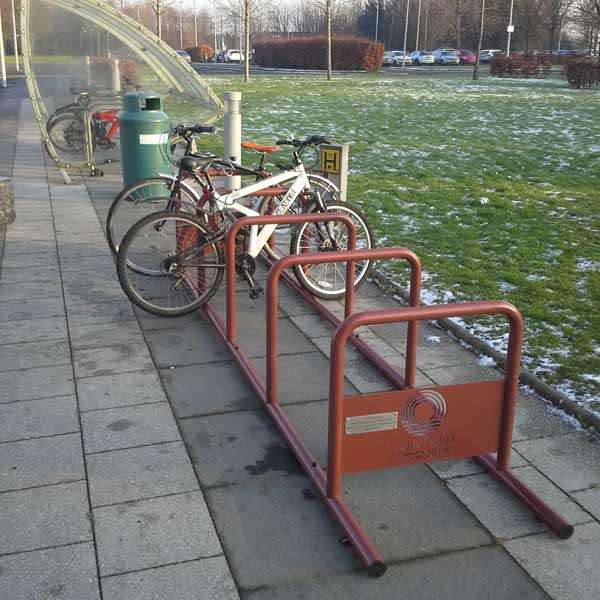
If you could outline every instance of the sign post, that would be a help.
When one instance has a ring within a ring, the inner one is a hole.
[[[319,147],[320,155],[320,169],[326,177],[336,185],[340,191],[340,199],[344,202],[346,201],[347,191],[348,160],[349,150],[348,144],[323,144]]]

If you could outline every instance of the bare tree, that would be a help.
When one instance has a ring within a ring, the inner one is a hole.
[[[156,34],[159,39],[162,39],[162,20],[163,16],[168,10],[173,4],[174,6],[176,0],[147,0],[147,2],[154,14],[156,19]]]
[[[486,0],[481,0],[480,13],[480,22],[479,35],[478,46],[476,56],[476,60],[474,65],[473,74],[473,80],[479,80],[479,74],[480,56],[482,48],[485,24],[485,20]]]

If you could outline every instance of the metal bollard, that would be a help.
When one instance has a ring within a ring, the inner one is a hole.
[[[121,80],[119,64],[119,59],[115,58],[112,58],[111,62],[112,88],[113,92],[118,93],[121,91]]]
[[[237,163],[241,161],[241,92],[225,92],[224,117],[224,150],[225,158]],[[230,176],[225,179],[225,184],[228,189],[234,190],[241,188],[241,178],[238,176]]]

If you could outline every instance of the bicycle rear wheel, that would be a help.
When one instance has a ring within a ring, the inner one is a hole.
[[[326,252],[347,249],[348,231],[346,225],[340,222],[331,222],[328,228],[324,222],[303,224],[295,230],[290,244],[290,254],[300,254],[308,252]],[[300,284],[312,294],[325,299],[338,299],[344,297],[346,286],[346,262],[311,265],[299,265],[293,267],[294,273]],[[343,203],[336,204],[327,205],[327,212],[342,213],[350,217],[356,228],[356,249],[369,249],[374,247],[373,235],[365,216],[357,209]],[[355,263],[354,286],[358,289],[365,281],[372,268],[372,261],[364,260]]]
[[[123,189],[115,199],[110,207],[107,217],[106,229],[109,246],[114,254],[118,252],[121,241],[129,229],[144,216],[162,210],[182,210],[188,213],[196,214],[199,197],[194,195],[186,187],[180,186],[174,190],[174,179],[169,177],[157,177],[137,182]]]
[[[65,153],[79,154],[83,153],[85,138],[84,122],[74,114],[66,113],[55,118],[48,127],[47,133],[51,141],[56,148]]]
[[[223,253],[220,241],[214,240],[214,234],[205,222],[191,215],[179,212],[163,211],[148,215],[135,224],[124,237],[118,253],[117,272],[122,288],[132,302],[147,312],[160,316],[175,317],[187,314],[199,308],[213,296],[221,283],[225,266]],[[141,268],[133,269],[128,265],[132,263]]]

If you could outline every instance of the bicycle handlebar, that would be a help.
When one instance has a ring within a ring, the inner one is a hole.
[[[323,144],[329,143],[325,137],[321,135],[312,135],[302,140],[297,139],[277,140],[276,145],[280,146],[287,145],[292,146],[298,148],[302,148],[308,146],[317,146]]]
[[[174,134],[187,135],[185,134],[191,135],[195,133],[215,133],[215,127],[211,125],[206,125],[198,124],[192,126],[180,125],[173,128],[172,133]]]

